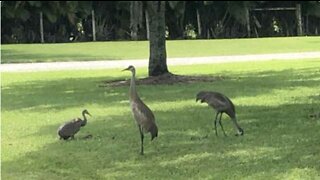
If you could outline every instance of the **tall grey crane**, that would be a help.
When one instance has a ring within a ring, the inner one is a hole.
[[[230,117],[233,123],[236,130],[237,130],[237,134],[235,135],[243,135],[244,133],[243,129],[241,128],[237,122],[235,110],[235,107],[231,100],[226,96],[218,92],[206,91],[200,91],[196,96],[196,103],[199,99],[201,103],[205,102],[210,106],[216,111],[216,115],[214,123],[215,130],[216,136],[218,136],[217,129],[217,124],[218,116],[220,113],[219,123],[224,134],[226,136],[225,132],[222,125],[221,120],[222,114],[225,113]]]
[[[151,141],[156,137],[158,136],[158,130],[157,126],[155,122],[155,118],[153,113],[146,104],[142,101],[138,95],[136,90],[135,77],[136,72],[134,66],[131,65],[127,68],[122,70],[124,71],[129,70],[127,71],[131,71],[132,75],[131,79],[129,92],[130,102],[131,109],[135,120],[138,126],[140,134],[141,140],[141,149],[140,154],[142,155],[144,154],[143,143],[144,137],[144,133],[146,133],[150,132],[151,134]]]
[[[82,111],[83,120],[79,118],[72,119],[72,120],[65,123],[61,125],[58,129],[58,135],[60,136],[60,140],[62,139],[66,140],[71,137],[73,139],[74,139],[74,135],[79,131],[81,127],[85,126],[87,124],[87,120],[86,115],[87,113],[90,117],[91,116],[89,112],[86,109]]]

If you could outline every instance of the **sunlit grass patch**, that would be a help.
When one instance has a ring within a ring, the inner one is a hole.
[[[120,41],[116,42],[97,42],[75,43],[40,44],[31,44],[1,45],[2,63],[35,62],[69,61],[111,60],[136,59],[147,59],[149,56],[149,41]],[[221,55],[232,55],[255,54],[280,53],[295,52],[303,52],[320,51],[320,37],[283,37],[281,38],[261,38],[257,39],[253,38],[247,39],[227,39],[205,40],[182,40],[166,41],[167,53],[168,57],[201,57]]]

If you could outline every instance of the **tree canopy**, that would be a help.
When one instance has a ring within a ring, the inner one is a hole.
[[[40,31],[40,13],[43,13],[43,30],[45,42],[92,41],[93,32],[92,27],[92,9],[95,13],[96,38],[98,41],[119,40],[144,40],[148,39],[147,8],[146,4],[139,1],[26,1],[1,1],[2,43],[37,43],[41,42]],[[297,4],[301,4],[301,10],[303,34],[310,35],[318,35],[320,27],[320,1],[204,1],[165,1],[165,17],[166,39],[191,39],[236,38],[248,37],[248,26],[250,30],[251,37],[294,36],[298,34],[297,29],[297,23],[295,12],[290,10],[274,11],[254,11],[255,8],[276,8],[290,7],[294,8]],[[250,12],[247,20],[246,12]]]

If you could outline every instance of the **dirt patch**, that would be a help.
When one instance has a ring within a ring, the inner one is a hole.
[[[195,76],[177,75],[169,73],[165,73],[167,74],[156,76],[148,77],[140,79],[136,79],[136,84],[139,85],[154,85],[165,84],[169,85],[178,84],[186,84],[202,82],[212,82],[225,79],[221,76],[202,76],[204,75]],[[130,78],[127,80],[120,80],[104,81],[102,86],[114,86],[112,87],[126,86],[130,85]]]

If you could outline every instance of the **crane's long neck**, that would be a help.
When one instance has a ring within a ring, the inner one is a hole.
[[[240,131],[241,128],[237,122],[237,121],[236,117],[232,117],[234,118],[231,118],[234,125],[236,129],[236,130]]]
[[[130,95],[130,100],[137,99],[138,97],[137,91],[136,91],[135,76],[135,70],[133,70],[132,73],[131,81],[130,86],[130,93],[129,91]]]
[[[83,119],[84,119],[81,124],[81,126],[85,126],[87,124],[87,120],[86,116],[84,112],[82,112]]]

